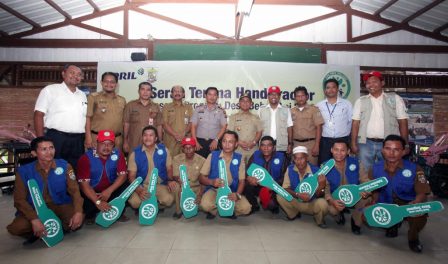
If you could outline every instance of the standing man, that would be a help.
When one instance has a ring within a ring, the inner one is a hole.
[[[349,101],[344,99],[339,96],[339,82],[335,79],[329,79],[325,81],[324,87],[325,99],[317,104],[316,105],[319,109],[324,120],[324,123],[322,129],[322,135],[320,143],[318,165],[332,158],[331,152],[331,148],[336,141],[343,140],[349,144],[352,119],[352,105]]]
[[[49,85],[42,89],[37,99],[34,111],[34,125],[37,137],[45,135],[54,141],[55,153],[55,158],[60,158],[69,162],[76,169],[76,164],[79,158],[84,152],[84,145],[87,105],[87,99],[85,93],[77,88],[83,77],[81,69],[74,65],[66,65],[62,72],[63,82],[59,84],[55,84]]]
[[[270,136],[265,136],[261,138],[259,150],[255,151],[247,163],[247,167],[254,163],[265,168],[276,182],[281,186],[283,182],[283,178],[286,168],[288,165],[285,158],[285,155],[281,152],[276,152],[276,141]],[[259,210],[260,208],[256,196],[259,196],[260,202],[263,208],[270,210],[275,214],[279,212],[279,206],[276,199],[276,193],[265,187],[260,186],[256,178],[255,177],[247,176],[244,190],[244,194],[252,206],[251,213]]]
[[[242,160],[242,155],[235,152],[235,150],[238,144],[238,134],[233,131],[227,131],[223,134],[222,143],[222,150],[213,151],[207,158],[200,172],[199,180],[201,184],[205,186],[205,190],[200,204],[200,208],[207,213],[207,219],[214,219],[217,213],[217,207],[216,202],[217,188],[224,186],[224,182],[219,177],[219,160],[223,159],[225,163],[227,174],[227,180],[232,193],[229,194],[228,199],[235,202],[234,216],[247,215],[251,212],[251,206],[247,199],[242,194],[244,189],[246,171],[244,162]]]
[[[77,176],[81,191],[84,198],[84,210],[86,217],[86,224],[90,225],[94,223],[96,215],[99,211],[108,211],[111,207],[108,202],[119,196],[127,186],[127,170],[124,156],[120,150],[114,147],[115,137],[113,130],[100,130],[98,133],[96,147],[95,149],[90,149],[78,160]],[[120,216],[119,221],[124,222],[129,220],[124,213]]]
[[[46,137],[37,137],[31,141],[31,154],[37,158],[37,160],[28,164],[19,167],[17,173],[15,180],[14,199],[14,205],[17,210],[16,216],[12,223],[7,226],[8,232],[13,235],[25,237],[27,239],[23,245],[27,245],[46,235],[47,232],[44,225],[40,220],[34,207],[27,185],[28,181],[32,179],[36,180],[43,197],[45,204],[60,218],[65,231],[76,230],[80,228],[83,220],[83,199],[80,194],[75,174],[70,164],[61,159],[54,159],[55,149],[52,140]]]
[[[199,205],[202,197],[202,193],[201,186],[199,180],[200,171],[206,159],[195,153],[196,142],[195,142],[194,138],[188,137],[182,139],[182,153],[177,155],[173,159],[173,178],[178,179],[180,178],[180,173],[179,166],[183,164],[186,166],[189,183],[192,190],[196,195],[196,203]],[[178,196],[176,196],[176,211],[172,218],[181,218],[182,214],[180,207],[180,191]]]
[[[431,191],[428,180],[426,178],[423,170],[417,165],[407,160],[402,159],[406,151],[406,141],[401,137],[397,135],[390,135],[385,138],[383,145],[382,152],[384,160],[375,163],[369,173],[369,178],[374,179],[385,176],[388,180],[388,184],[384,187],[374,192],[373,199],[375,203],[387,203],[401,205],[421,203],[427,201],[427,196]],[[419,234],[423,229],[427,222],[428,214],[406,218],[409,224],[408,237],[408,244],[410,249],[414,252],[421,253],[423,247],[419,240]],[[398,237],[398,229],[401,225],[401,222],[391,227],[386,230],[386,237]]]
[[[210,154],[210,152],[218,149],[218,144],[219,140],[225,131],[227,124],[227,118],[223,109],[217,104],[218,96],[218,89],[215,87],[208,87],[205,92],[206,104],[198,106],[194,111],[191,121],[192,125],[191,130],[192,137],[196,140],[197,144],[196,149],[197,153],[205,158]]]
[[[252,100],[248,91],[239,98],[240,111],[234,114],[229,117],[229,124],[227,128],[229,130],[234,131],[238,134],[239,138],[237,151],[243,155],[243,159],[247,165],[247,163],[251,155],[255,152],[257,145],[262,133],[262,125],[260,119],[257,115],[251,113],[250,109],[252,105]]]
[[[276,149],[286,154],[291,152],[293,143],[292,140],[292,129],[293,123],[292,121],[290,109],[281,105],[280,102],[281,89],[277,86],[272,86],[268,88],[268,102],[270,103],[265,106],[260,107],[259,116],[262,122],[263,126],[263,131],[262,136],[271,136],[277,143]]]
[[[151,100],[152,92],[152,85],[148,82],[140,82],[138,92],[139,98],[128,103],[125,108],[123,120],[124,126],[124,139],[123,148],[124,152],[129,153],[133,151],[138,146],[142,144],[142,132],[143,128],[149,125],[156,127],[157,131],[157,137],[162,138],[162,114],[159,105],[155,103]]]
[[[126,102],[125,98],[115,93],[118,85],[118,77],[116,73],[110,72],[106,72],[102,74],[101,82],[103,91],[93,93],[88,96],[87,116],[86,125],[85,148],[87,149],[95,147],[97,140],[97,136],[100,130],[110,130],[114,132],[115,142],[115,147],[122,151],[123,135],[123,115]]]
[[[312,215],[317,225],[323,229],[327,227],[324,220],[325,215],[328,213],[328,205],[325,199],[321,198],[324,194],[323,190],[325,189],[326,183],[325,175],[318,175],[318,188],[312,198],[306,193],[296,193],[295,190],[302,180],[318,171],[318,167],[315,166],[308,163],[308,152],[305,146],[296,146],[293,151],[293,163],[289,165],[285,174],[282,187],[295,198],[290,202],[286,201],[283,197],[277,195],[277,199],[281,207],[287,215],[288,220],[293,220],[301,215],[301,213]],[[302,201],[298,201],[299,197]]]
[[[294,145],[294,147],[303,146],[312,152],[308,154],[308,159],[313,165],[318,166],[318,158],[321,136],[323,120],[320,110],[316,106],[307,104],[309,97],[307,89],[303,86],[299,86],[294,91],[296,106],[291,111],[293,125],[292,130]]]
[[[182,139],[190,133],[191,126],[190,119],[192,115],[193,110],[191,105],[183,101],[185,95],[185,91],[183,87],[179,85],[174,85],[171,90],[172,103],[165,104],[162,110],[163,123],[163,127],[165,132],[163,136],[163,141],[166,146],[169,150],[173,157],[181,153],[181,143]]]
[[[351,149],[354,154],[358,154],[360,161],[366,170],[370,169],[375,161],[383,159],[381,151],[384,138],[391,134],[401,135],[405,141],[406,152],[409,153],[408,138],[408,116],[406,108],[402,98],[394,93],[387,94],[383,92],[384,81],[381,73],[374,71],[362,76],[369,94],[361,97],[356,100],[353,110],[351,138]]]

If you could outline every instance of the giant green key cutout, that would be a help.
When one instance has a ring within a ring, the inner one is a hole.
[[[138,186],[142,183],[142,177],[138,177],[117,197],[108,203],[112,208],[106,211],[100,212],[97,216],[95,222],[102,227],[107,228],[115,222],[116,222],[123,212],[125,205],[125,203]]]
[[[389,228],[402,221],[406,217],[410,217],[418,215],[440,211],[444,209],[443,205],[438,201],[429,202],[399,206],[395,204],[386,204],[382,203],[376,204],[366,208],[364,211],[365,216],[368,224],[373,227]]]
[[[283,188],[276,182],[274,181],[272,177],[266,169],[254,163],[252,163],[249,167],[247,171],[248,175],[252,177],[255,177],[260,185],[272,190],[289,202],[292,201],[293,197]]]
[[[187,173],[187,169],[185,165],[180,165],[179,168],[180,173],[180,177],[182,182],[181,199],[180,204],[181,205],[181,209],[185,218],[190,218],[196,216],[198,213],[198,206],[195,202],[196,198],[196,194],[191,189]]]
[[[315,173],[313,175],[309,176],[300,182],[300,184],[296,187],[295,192],[298,193],[307,193],[310,197],[311,198],[315,193],[317,189],[318,185],[318,176],[321,175],[325,175],[334,167],[335,163],[334,159],[330,159]],[[300,198],[299,201],[301,200]]]
[[[352,184],[339,186],[332,194],[333,199],[340,200],[344,203],[346,207],[351,207],[355,205],[361,198],[361,192],[370,192],[374,190],[378,189],[388,184],[388,181],[386,177],[380,177],[380,178],[366,182],[362,184],[358,185]]]
[[[228,195],[232,193],[231,189],[228,185],[227,175],[225,163],[223,159],[219,159],[219,178],[223,181],[224,185],[223,187],[219,187],[217,192],[216,201],[217,206],[219,215],[222,217],[228,217],[232,216],[234,212],[235,202],[228,199]]]
[[[150,196],[149,198],[145,200],[140,204],[139,211],[139,223],[142,225],[153,225],[155,221],[158,214],[158,204],[156,195],[156,191],[158,176],[158,170],[159,169],[155,168],[152,171],[150,181],[148,187],[148,192]]]
[[[44,200],[36,181],[32,179],[27,182],[28,187],[35,209],[37,213],[38,217],[45,227],[47,235],[42,237],[42,239],[48,247],[52,247],[62,241],[64,237],[63,232],[61,220],[57,217],[55,213],[47,207]]]

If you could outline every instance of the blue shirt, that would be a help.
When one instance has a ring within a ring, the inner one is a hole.
[[[330,138],[336,138],[349,136],[351,131],[352,115],[352,104],[347,100],[338,97],[336,104],[332,105],[326,99],[320,102],[316,105],[319,109],[324,120],[324,123],[322,129],[322,136]]]

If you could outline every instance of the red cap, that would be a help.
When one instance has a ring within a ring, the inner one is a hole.
[[[108,140],[114,142],[115,138],[114,132],[110,130],[101,130],[98,132],[97,141],[98,142],[103,142]]]
[[[278,86],[270,86],[268,89],[268,95],[272,93],[276,93],[280,94],[281,92],[280,87]]]
[[[194,147],[196,146],[196,140],[194,138],[190,137],[186,137],[184,138],[183,139],[181,143],[183,145],[181,146],[190,145]]]
[[[363,74],[363,80],[364,82],[368,80],[370,77],[374,76],[378,78],[382,81],[383,79],[383,77],[381,73],[377,71],[373,71],[365,74]]]

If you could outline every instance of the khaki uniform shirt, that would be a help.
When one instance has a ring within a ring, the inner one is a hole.
[[[261,132],[263,128],[260,118],[256,115],[250,112],[246,112],[240,111],[238,113],[234,114],[229,117],[229,123],[227,129],[234,131],[238,134],[240,141],[252,142],[255,138],[256,132]],[[244,152],[244,150],[239,146],[237,151]],[[255,151],[256,147],[255,145],[251,150]]]
[[[203,175],[208,177],[210,173],[211,167],[211,160],[212,154],[209,154],[209,155],[204,163],[200,172]],[[225,162],[226,169],[227,173],[228,184],[229,186],[232,184],[233,180],[230,170],[230,163],[232,160],[224,157],[222,151],[220,155]],[[245,164],[242,159],[239,168],[239,180],[245,180]],[[219,169],[217,168],[212,168],[217,170]]]
[[[28,188],[23,181],[18,171],[15,178],[14,205],[19,212],[23,214],[25,218],[31,221],[38,218],[37,213],[33,208],[27,201],[27,196],[29,192]],[[75,212],[83,213],[83,202],[84,200],[81,196],[77,180],[73,169],[69,163],[65,174],[67,186],[67,193],[71,196],[74,209]],[[48,173],[42,168],[38,162],[36,162],[36,168],[37,172],[41,175],[44,183],[44,189],[42,193],[43,198],[46,204],[52,204],[53,202],[49,193],[47,183]],[[56,164],[53,160],[52,169],[56,169]]]
[[[193,112],[192,106],[190,104],[186,103],[179,104],[179,103],[172,102],[172,103],[165,104],[162,110],[162,115],[163,123],[170,126],[175,132],[181,135],[186,136],[186,130]],[[164,133],[163,138],[164,143],[170,150],[173,155],[179,155],[181,146],[180,142],[176,142],[176,139],[171,135],[167,133]]]
[[[151,177],[152,170],[154,169],[154,165],[153,158],[154,152],[158,150],[157,145],[152,149],[148,149],[143,144],[142,149],[145,153],[148,161],[148,171],[147,176],[142,184],[148,184]],[[128,162],[128,171],[135,172],[137,172],[137,165],[135,159],[135,151],[134,151],[129,155]],[[168,149],[166,149],[167,153],[166,162],[166,167],[167,169],[171,167],[172,165],[172,159]],[[157,184],[161,184],[162,180],[159,176],[157,183]]]
[[[289,175],[288,176],[289,166],[284,175],[284,179],[283,182],[282,187],[286,189],[289,188],[291,188],[291,185]],[[305,172],[302,176],[300,173],[297,167],[295,165],[294,167],[294,171],[296,171],[299,175],[299,177],[301,183],[305,176],[306,175],[309,173],[313,174],[310,166],[308,164]]]
[[[317,126],[323,124],[324,122],[319,109],[313,105],[306,104],[301,112],[298,107],[291,108],[291,115],[293,123],[293,139],[304,140],[302,139],[316,138],[315,132],[316,133]]]
[[[129,123],[129,137],[128,135],[129,142],[130,152],[134,150],[138,145],[142,144],[141,140],[142,138],[142,132],[143,128],[149,125],[157,126],[162,125],[162,116],[161,111],[159,105],[151,101],[150,101],[148,105],[144,106],[139,99],[128,102],[126,106],[124,112],[123,122]]]
[[[186,154],[182,153],[173,158],[173,177],[180,177],[180,173],[179,166],[183,164],[185,165],[187,169],[187,173],[190,184],[191,189],[192,188],[200,186],[199,179],[199,177],[200,171],[205,161],[205,158],[195,153],[192,160],[187,160],[185,155]]]
[[[113,97],[106,96],[106,92],[102,91],[100,92],[93,93],[88,96],[87,117],[91,117],[91,130],[98,132],[98,131],[107,129],[108,130],[112,130],[115,134],[123,132],[123,115],[126,102],[125,98],[121,96],[117,95]],[[90,133],[90,131],[86,131],[86,133]]]

